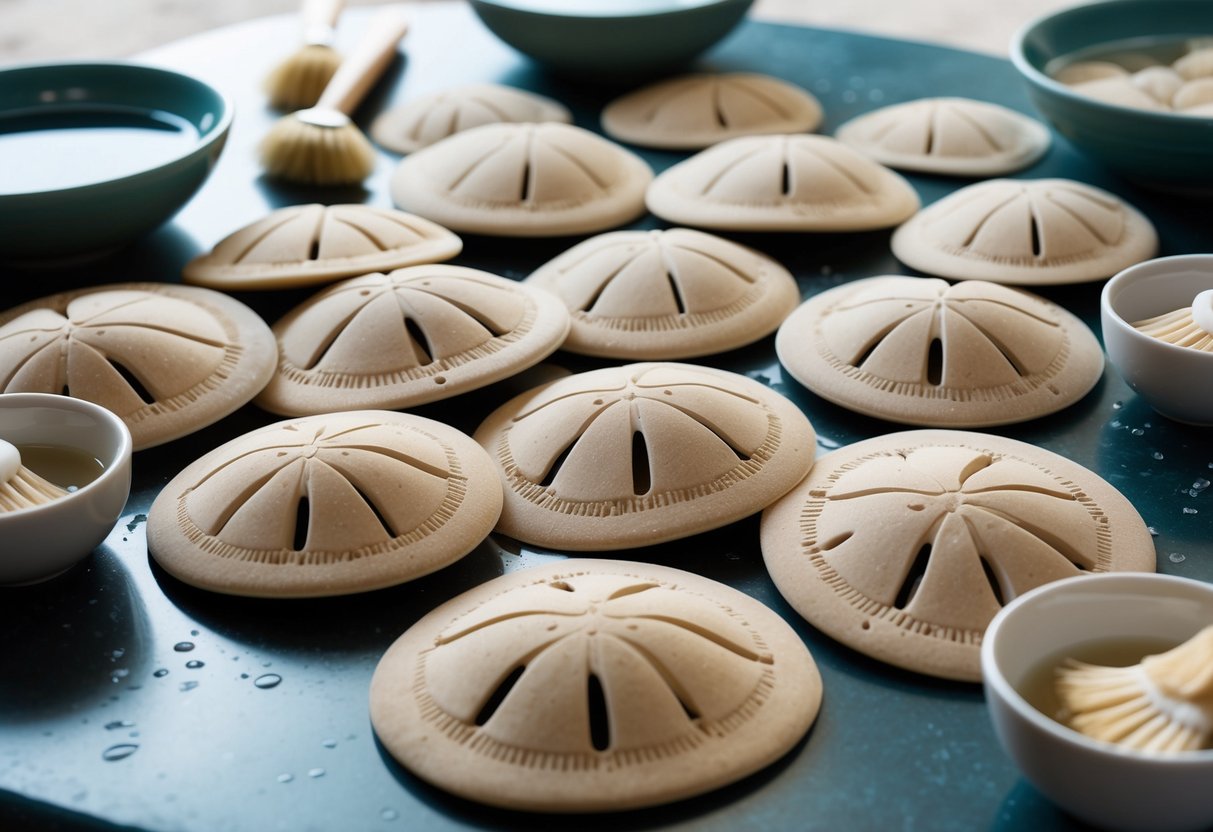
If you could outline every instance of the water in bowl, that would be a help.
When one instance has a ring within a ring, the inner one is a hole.
[[[20,444],[16,446],[21,456],[22,465],[50,482],[69,491],[74,491],[96,480],[104,470],[103,464],[86,452],[71,447],[46,444]]]
[[[30,193],[84,186],[123,177],[167,163],[185,154],[199,142],[200,134],[192,124],[179,116],[161,111],[132,108],[64,105],[30,108],[0,113],[0,195]]]
[[[1213,34],[1178,38],[1138,37],[1107,42],[1090,46],[1053,59],[1046,64],[1045,71],[1052,78],[1067,67],[1081,62],[1104,62],[1117,64],[1131,73],[1153,65],[1169,65],[1193,51],[1213,47]]]

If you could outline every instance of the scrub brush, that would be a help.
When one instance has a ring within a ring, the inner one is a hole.
[[[29,508],[47,503],[66,495],[67,491],[47,481],[29,469],[22,466],[20,453],[16,447],[7,441],[0,439],[0,513]]]
[[[1085,735],[1139,751],[1167,753],[1208,748],[1213,737],[1213,626],[1208,626],[1182,645],[1164,653],[1145,657],[1139,665],[1120,668],[1099,667],[1069,659],[1057,669],[1056,690],[1061,704],[1068,713],[1062,722]]]
[[[1213,288],[1197,295],[1191,307],[1182,309],[1133,323],[1133,327],[1146,334],[1172,344],[1213,353]]]
[[[334,50],[335,26],[343,5],[343,0],[304,0],[301,11],[303,34],[303,46],[276,67],[266,79],[265,86],[271,107],[282,110],[293,110],[314,106],[341,63],[340,55]]]
[[[371,19],[361,40],[340,66],[315,106],[283,117],[271,129],[260,147],[262,163],[268,175],[304,184],[325,185],[353,185],[361,182],[373,171],[376,157],[374,148],[349,117],[366,93],[390,63],[398,42],[408,29],[408,21],[399,10],[385,9]]]

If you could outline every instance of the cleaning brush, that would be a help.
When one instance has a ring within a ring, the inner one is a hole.
[[[265,86],[271,107],[283,110],[294,110],[314,106],[341,63],[340,55],[333,49],[335,38],[335,26],[343,5],[342,0],[304,0],[301,11],[303,31],[303,46],[276,67],[266,79]]]
[[[1164,341],[1181,346],[1213,353],[1213,289],[1199,293],[1194,300],[1192,306],[1133,323],[1133,327],[1146,334]]]
[[[1069,659],[1058,668],[1055,683],[1059,700],[1067,713],[1062,721],[1070,727],[1090,737],[1146,752],[1172,752],[1208,748],[1213,737],[1213,628],[1212,624],[1183,644],[1167,652],[1145,657],[1139,665],[1117,668],[1096,666]]]
[[[29,469],[22,466],[21,455],[17,448],[7,441],[0,439],[0,513],[33,507],[47,503],[66,495],[67,491],[47,481]]]
[[[269,175],[305,184],[328,185],[351,185],[359,183],[373,171],[376,151],[349,117],[366,93],[390,63],[398,42],[408,29],[408,21],[398,10],[384,9],[371,19],[362,38],[338,69],[315,106],[284,117],[273,126],[261,145],[262,164]]]

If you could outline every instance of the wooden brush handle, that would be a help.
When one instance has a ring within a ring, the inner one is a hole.
[[[1186,642],[1167,652],[1143,659],[1142,666],[1149,678],[1164,694],[1175,699],[1190,702],[1213,698],[1213,625],[1205,628]]]
[[[372,17],[361,39],[343,61],[316,104],[316,109],[335,109],[349,116],[389,64],[395,53],[397,44],[407,31],[408,19],[400,9],[387,8]]]
[[[331,46],[334,40],[336,24],[344,4],[343,0],[304,0],[301,13],[304,43],[308,45],[318,45]]]

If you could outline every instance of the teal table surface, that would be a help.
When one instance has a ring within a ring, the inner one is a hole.
[[[35,587],[0,590],[0,829],[301,830],[611,829],[782,830],[1055,830],[1078,826],[1022,780],[995,741],[978,686],[940,681],[884,666],[830,640],[801,620],[777,594],[762,565],[756,518],[684,541],[610,556],[657,562],[728,582],[774,608],[796,627],[822,669],[826,699],[808,737],[775,765],[717,793],[650,810],[580,818],[541,817],[488,809],[432,789],[396,765],[377,743],[369,723],[366,691],[378,657],[403,630],[435,605],[491,577],[565,556],[494,538],[440,573],[403,586],[349,598],[295,602],[245,600],[206,593],[177,582],[149,561],[144,533],[145,512],[161,486],[197,455],[274,418],[251,406],[190,437],[135,455],[135,485],[121,523],[92,556],[69,574]],[[387,182],[397,157],[384,153],[365,189],[320,192],[275,184],[260,177],[253,148],[272,120],[258,89],[268,67],[297,43],[297,21],[278,16],[208,33],[145,54],[142,60],[195,73],[233,98],[237,113],[228,146],[211,180],[175,220],[120,255],[63,271],[6,271],[0,284],[0,307],[72,287],[128,280],[178,281],[183,262],[272,208],[304,201],[389,203]],[[1108,367],[1093,392],[1065,412],[994,432],[1044,446],[1096,471],[1128,496],[1154,530],[1160,571],[1213,582],[1213,491],[1191,486],[1213,476],[1213,431],[1181,426],[1153,413]],[[928,95],[972,96],[1032,112],[1018,76],[1004,60],[934,46],[748,21],[701,60],[701,68],[767,72],[809,88],[825,105],[827,135],[848,118],[884,105]],[[554,78],[491,36],[462,4],[420,5],[399,59],[357,114],[364,126],[382,109],[427,91],[463,82],[504,82],[565,101],[581,126],[598,130],[597,113],[620,90]],[[910,272],[893,259],[884,233],[733,235],[791,268],[805,297],[856,278]],[[1208,204],[1186,203],[1137,189],[1094,166],[1058,137],[1048,155],[1019,177],[1067,176],[1111,190],[1137,205],[1158,224],[1163,255],[1213,248]],[[801,405],[820,435],[821,452],[900,427],[845,411],[807,392],[781,370],[769,338],[708,362],[758,379]],[[513,240],[469,236],[457,262],[519,279],[576,240]],[[470,430],[497,403],[536,378],[524,377],[417,411]],[[1041,290],[1098,330],[1098,283]],[[239,295],[271,322],[312,291]],[[965,184],[964,180],[909,176],[927,204]],[[559,353],[548,362],[578,371],[604,363]],[[367,13],[354,11],[343,22],[342,39],[355,40]],[[657,171],[683,157],[677,153],[643,152]],[[660,227],[651,216],[634,227]]]

